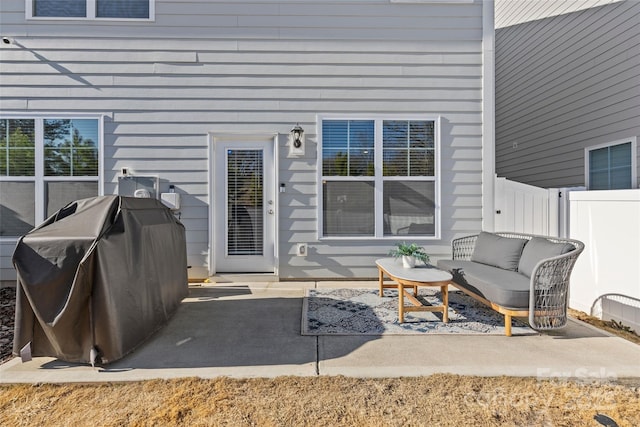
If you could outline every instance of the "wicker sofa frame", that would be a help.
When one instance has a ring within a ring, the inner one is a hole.
[[[479,301],[483,302],[494,310],[504,315],[505,319],[505,335],[511,336],[512,317],[528,317],[529,323],[533,329],[542,331],[562,328],[566,325],[570,276],[578,256],[584,249],[584,244],[577,240],[510,232],[496,232],[500,237],[517,238],[530,240],[534,237],[540,237],[555,243],[568,243],[574,246],[574,249],[564,254],[543,259],[537,263],[530,278],[529,309],[513,309],[499,305],[468,289],[463,285],[452,281],[454,286]],[[452,240],[452,259],[470,261],[478,235],[477,234]]]

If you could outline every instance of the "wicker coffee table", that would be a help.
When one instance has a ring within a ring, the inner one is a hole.
[[[379,271],[379,293],[382,298],[384,288],[397,288],[398,292],[398,313],[399,323],[404,323],[404,312],[429,311],[442,312],[443,316],[442,319],[444,323],[448,323],[448,287],[451,282],[452,276],[450,273],[439,269],[431,265],[418,266],[414,268],[404,268],[400,260],[392,258],[383,258],[375,261]],[[438,306],[425,305],[416,298],[419,286],[438,286],[441,288],[442,300],[442,305]],[[386,276],[397,284],[384,284],[384,277]],[[404,302],[405,296],[413,305],[405,306]],[[408,291],[413,289],[413,295]]]

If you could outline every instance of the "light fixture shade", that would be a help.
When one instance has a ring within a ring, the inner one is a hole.
[[[302,136],[303,132],[304,134],[304,130],[298,123],[291,129],[291,133],[298,137]]]

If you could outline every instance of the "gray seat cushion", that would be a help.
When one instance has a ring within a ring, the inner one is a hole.
[[[438,268],[451,272],[453,276],[453,281],[465,288],[483,297],[488,300],[506,308],[515,309],[529,309],[530,279],[522,274],[470,261],[450,260],[440,260],[437,264]]]
[[[485,232],[481,232],[478,236],[475,243],[473,252],[470,260],[480,263],[501,268],[506,270],[517,271],[523,248],[528,241],[527,239],[513,238],[504,237],[491,233]]]
[[[518,267],[518,272],[530,278],[536,265],[543,259],[558,256],[569,252],[575,248],[571,243],[555,243],[540,237],[534,237],[526,244],[523,250]]]

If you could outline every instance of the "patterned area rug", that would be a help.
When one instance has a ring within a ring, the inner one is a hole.
[[[303,302],[302,321],[302,335],[377,335],[410,334],[489,334],[504,335],[504,317],[459,291],[449,291],[449,323],[442,323],[442,313],[428,312],[405,312],[405,323],[398,323],[398,306],[397,289],[384,289],[384,297],[379,297],[377,289],[340,288],[342,289],[312,289],[307,291],[307,295]],[[420,287],[418,299],[432,305],[441,305],[441,294],[439,288]],[[512,335],[538,334],[524,323],[514,320],[512,328]],[[411,304],[405,298],[405,305]]]

